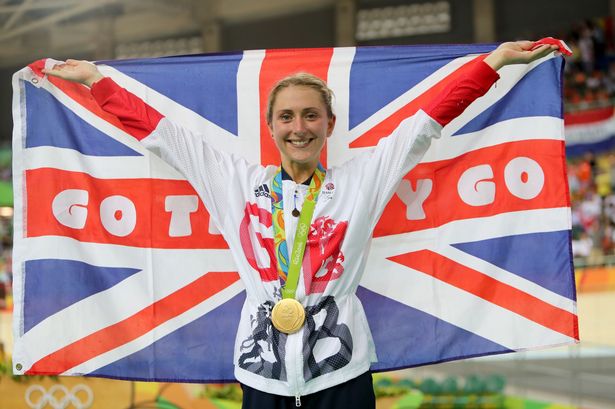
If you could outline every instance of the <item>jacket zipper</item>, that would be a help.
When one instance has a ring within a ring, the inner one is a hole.
[[[296,333],[289,335],[289,342],[292,338],[292,346],[288,349],[294,352],[288,366],[289,372],[289,380],[290,386],[295,398],[295,407],[301,407],[301,399],[299,383],[300,383],[300,378],[302,371],[302,366],[301,351],[302,329]]]

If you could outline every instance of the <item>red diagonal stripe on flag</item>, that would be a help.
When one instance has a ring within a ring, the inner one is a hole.
[[[474,64],[484,59],[487,55],[481,55],[457,69],[446,77],[390,116],[367,131],[350,144],[350,148],[358,148],[375,146],[381,138],[389,136],[403,120],[415,114],[418,110],[426,107],[432,99],[440,93],[444,88],[458,80],[460,77],[464,76],[467,71],[471,69]]]
[[[429,250],[422,250],[387,258],[390,260],[429,275],[437,279],[520,315],[543,326],[578,340],[577,318],[574,314],[547,303],[538,298],[511,286]]]
[[[48,76],[45,78],[70,98],[95,115],[130,134],[127,129],[123,127],[118,118],[112,114],[103,111],[94,99],[89,90],[86,86],[73,82],[56,77]],[[29,65],[28,67],[32,69],[35,73],[41,77],[44,75],[41,71],[45,64],[45,60],[43,59]]]
[[[129,317],[115,324],[100,330],[73,343],[37,361],[25,374],[31,375],[36,374],[60,374],[76,366],[134,340],[152,330],[158,326],[176,317],[192,308],[233,284],[239,280],[239,275],[235,272],[211,272]]]

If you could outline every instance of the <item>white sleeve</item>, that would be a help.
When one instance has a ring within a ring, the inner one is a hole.
[[[227,212],[229,203],[242,203],[248,200],[247,193],[253,183],[251,179],[259,176],[261,165],[251,165],[243,158],[213,148],[203,135],[193,133],[167,119],[163,118],[153,132],[146,138],[141,141],[147,149],[158,155],[161,159],[180,172],[195,189],[218,226],[222,231],[224,224],[224,217]]]
[[[370,219],[375,224],[389,201],[397,189],[402,178],[421,160],[431,144],[432,138],[440,138],[442,126],[420,109],[415,115],[402,121],[392,134],[380,140],[376,147],[371,151],[354,159],[349,162],[350,170],[356,175],[360,175],[360,182],[359,191],[370,193],[362,195],[370,211]]]

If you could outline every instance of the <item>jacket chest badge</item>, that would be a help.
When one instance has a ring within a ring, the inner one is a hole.
[[[335,191],[335,185],[331,182],[327,182],[322,188],[319,196],[319,200],[327,200],[327,201],[332,199]]]

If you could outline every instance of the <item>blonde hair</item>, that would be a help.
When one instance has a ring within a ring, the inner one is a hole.
[[[303,86],[311,88],[319,93],[326,108],[328,117],[332,119],[333,115],[332,104],[333,92],[322,79],[310,73],[300,72],[286,77],[277,82],[270,91],[268,98],[266,118],[268,124],[272,124],[273,114],[273,106],[278,94],[281,90],[290,86]]]

